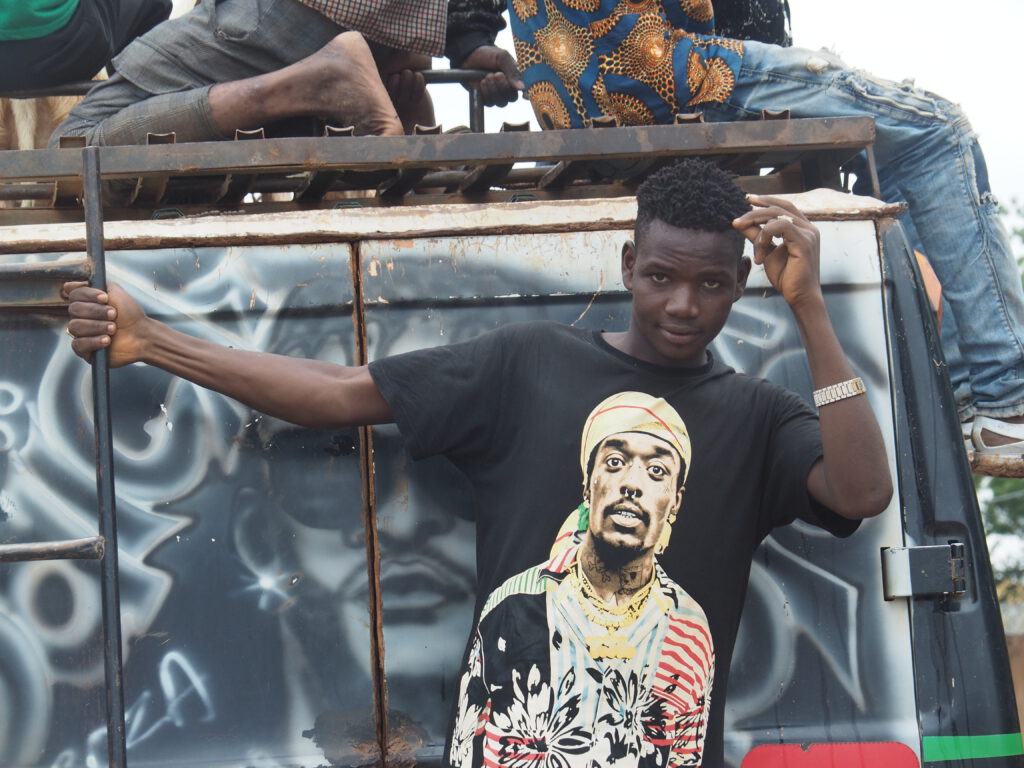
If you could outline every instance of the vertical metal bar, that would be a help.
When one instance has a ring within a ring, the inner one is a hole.
[[[110,404],[108,351],[104,348],[93,355],[92,372],[99,523],[99,533],[106,543],[105,557],[100,561],[107,715],[107,741],[109,765],[113,768],[126,768],[126,734],[124,712],[120,610],[118,570],[118,546],[115,513],[112,436]],[[93,265],[92,286],[106,291],[106,282],[99,147],[91,146],[83,149],[84,198],[87,253]]]
[[[484,106],[479,88],[479,82],[470,84],[469,92],[470,126],[471,131],[481,133],[485,131]]]
[[[380,759],[379,765],[389,766],[388,757],[389,728],[382,599],[380,584],[380,548],[377,523],[377,508],[375,492],[375,469],[373,457],[373,429],[368,426],[360,428],[360,470],[364,511],[364,532],[366,544],[369,596],[368,608],[371,624],[370,640],[371,672]],[[351,248],[350,271],[353,288],[354,308],[353,317],[356,345],[356,359],[361,366],[368,363],[366,314],[360,242],[354,242]]]
[[[881,200],[880,186],[874,152],[873,144],[869,144],[865,150],[868,170],[873,194],[877,199]]]

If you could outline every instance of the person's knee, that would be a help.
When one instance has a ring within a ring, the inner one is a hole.
[[[97,125],[84,122],[74,119],[70,114],[64,121],[57,126],[48,141],[48,148],[58,148],[62,137],[66,137],[85,136],[87,145],[93,145],[96,132],[98,127]]]

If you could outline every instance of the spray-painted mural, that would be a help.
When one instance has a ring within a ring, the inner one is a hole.
[[[135,365],[112,375],[129,759],[132,766],[276,766],[371,765],[377,761],[369,574],[366,543],[369,508],[362,492],[360,439],[357,432],[316,432],[290,427],[153,369]],[[728,694],[727,757],[737,767],[752,745],[777,739],[800,740],[800,724],[830,740],[917,741],[905,606],[882,602],[877,548],[902,542],[898,514],[868,522],[853,540],[837,541],[801,525],[780,531],[766,543],[755,566]],[[625,232],[365,242],[358,245],[368,358],[460,340],[511,321],[548,318],[590,328],[622,327],[629,311],[618,280],[618,250]],[[379,544],[389,749],[398,758],[429,764],[438,759],[473,609],[475,557],[469,493],[459,472],[441,460],[410,463],[393,426],[373,429],[373,495]],[[182,329],[230,345],[348,363],[357,361],[351,245],[162,249],[109,254],[111,277],[129,287],[150,313]],[[99,766],[105,762],[100,609],[96,563],[48,562],[0,565],[0,764],[7,766]],[[88,368],[72,355],[59,318],[0,317],[0,540],[5,543],[75,538],[96,533]],[[832,316],[884,426],[891,422],[878,260],[836,258],[824,261]],[[799,340],[785,305],[754,281],[714,349],[727,364],[810,392]],[[824,224],[826,251],[873,250],[874,226],[868,222]]]

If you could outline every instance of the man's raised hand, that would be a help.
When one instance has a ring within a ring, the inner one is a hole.
[[[483,103],[487,106],[504,106],[518,99],[518,93],[525,88],[522,78],[514,58],[504,49],[491,45],[485,45],[474,49],[459,66],[464,69],[480,69],[492,72],[479,82],[479,89]]]
[[[67,282],[62,288],[62,295],[69,301],[68,310],[69,314],[68,333],[73,337],[72,348],[77,355],[90,363],[93,353],[104,348],[109,349],[109,366],[114,368],[140,361],[142,345],[140,334],[148,318],[136,301],[115,284],[110,285],[108,291],[102,291],[82,282]]]
[[[791,202],[776,197],[749,195],[748,199],[754,207],[751,211],[736,219],[732,225],[753,243],[754,263],[763,265],[770,283],[794,309],[809,301],[822,302],[819,262],[820,232]]]

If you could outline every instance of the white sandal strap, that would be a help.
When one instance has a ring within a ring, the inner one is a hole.
[[[974,421],[974,428],[972,434],[973,440],[978,449],[987,450],[991,452],[1004,452],[1008,454],[1020,454],[1024,448],[1024,424],[1009,423],[995,418],[981,416],[977,416]],[[1014,439],[1016,442],[1004,445],[990,446],[983,441],[981,435],[982,430]]]

